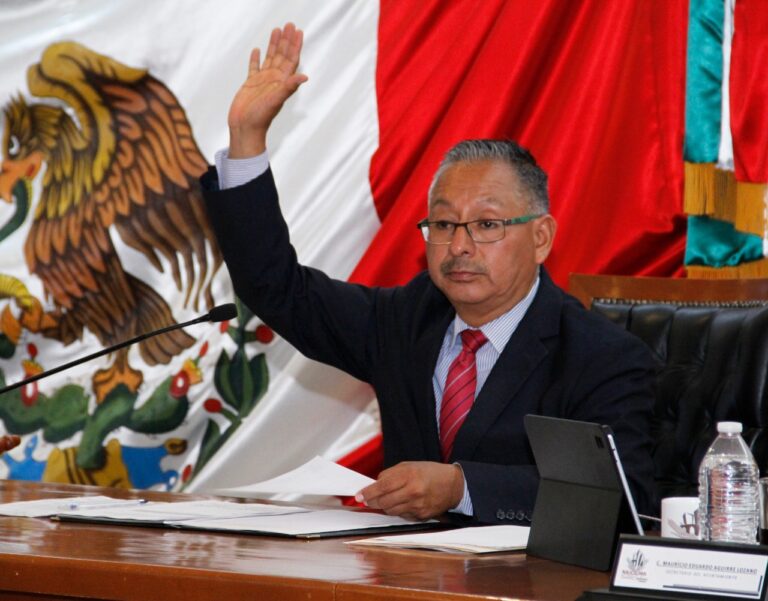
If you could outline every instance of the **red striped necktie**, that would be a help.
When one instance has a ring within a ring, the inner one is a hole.
[[[461,332],[462,344],[462,350],[450,366],[446,380],[440,414],[440,432],[442,456],[444,461],[448,461],[452,451],[456,434],[471,408],[474,401],[477,377],[476,364],[476,351],[488,341],[485,335],[479,330],[466,329]]]

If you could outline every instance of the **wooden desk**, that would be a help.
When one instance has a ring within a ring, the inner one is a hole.
[[[373,549],[346,546],[341,539],[306,541],[267,537],[145,528],[61,523],[45,519],[0,517],[0,600],[54,601],[78,599],[162,601],[188,601],[244,599],[259,600],[370,601],[382,599],[432,600],[477,599],[512,599],[550,601],[575,600],[583,590],[607,585],[609,575],[525,556],[520,552],[475,556],[422,551]],[[0,503],[36,498],[104,493],[105,489],[66,485],[0,481]],[[179,500],[179,495],[141,491],[141,496],[154,500]],[[137,496],[110,489],[111,496]]]

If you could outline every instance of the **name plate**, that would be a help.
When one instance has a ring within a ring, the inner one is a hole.
[[[725,599],[743,599],[766,600],[766,577],[768,573],[768,550],[765,546],[632,536],[623,535],[620,539],[613,568],[610,590],[617,592],[645,592],[654,597],[691,599],[717,597]]]

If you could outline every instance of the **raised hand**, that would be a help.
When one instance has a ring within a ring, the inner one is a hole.
[[[231,105],[228,118],[230,137],[229,157],[234,159],[254,156],[263,152],[266,148],[266,136],[268,128],[286,100],[308,79],[305,75],[296,72],[299,62],[304,33],[289,22],[283,29],[277,28],[272,31],[265,59],[260,65],[260,51],[257,47],[251,53],[248,77],[236,94]]]

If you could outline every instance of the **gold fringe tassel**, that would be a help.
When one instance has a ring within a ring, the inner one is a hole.
[[[720,267],[722,268],[699,266],[686,266],[685,268],[687,277],[693,279],[732,279],[739,278],[743,279],[754,278],[763,278],[768,277],[768,259],[764,258],[756,261],[747,262],[733,267]]]
[[[767,184],[763,183],[736,182],[736,213],[733,222],[736,229],[758,235],[763,237],[766,221],[765,209]]]
[[[711,215],[714,210],[714,198],[715,194],[714,173],[715,169],[713,163],[693,163],[686,161],[684,165],[684,200],[683,211],[690,215]]]
[[[684,169],[685,178],[684,197],[684,211],[690,215],[706,215],[717,219],[734,223],[736,216],[736,183],[733,173],[729,171],[717,169],[713,163],[695,163],[685,162]]]
[[[736,219],[737,209],[737,184],[733,172],[725,170],[714,169],[714,204],[712,217],[723,221],[734,223]]]

